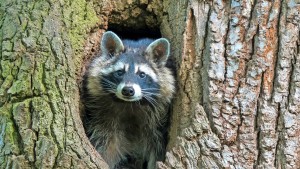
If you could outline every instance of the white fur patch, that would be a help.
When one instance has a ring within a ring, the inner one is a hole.
[[[91,64],[90,75],[94,77],[100,76],[99,75],[99,74],[101,71],[101,63],[104,62],[105,62],[105,61],[104,57],[99,57],[95,59]]]
[[[118,70],[121,70],[125,68],[125,72],[126,71],[126,67],[130,67],[129,66],[128,64],[125,64],[121,62],[117,62],[117,63],[106,68],[101,70],[101,73],[105,75],[107,75]]]
[[[125,71],[128,72],[129,68],[129,64],[125,64]]]
[[[135,73],[137,73],[139,71],[143,72],[148,75],[156,82],[158,81],[157,76],[153,70],[147,65],[146,64],[142,64],[140,65],[135,65]]]
[[[124,100],[125,101],[137,101],[141,99],[142,98],[142,94],[140,86],[136,84],[126,84],[123,82],[119,84],[117,88],[116,96],[120,99]],[[122,95],[122,90],[125,86],[129,86],[133,87],[133,88],[135,92],[135,93],[132,97],[128,98],[127,98]]]

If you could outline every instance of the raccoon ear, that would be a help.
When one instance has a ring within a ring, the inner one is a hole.
[[[110,31],[107,32],[102,35],[101,48],[102,54],[104,54],[106,56],[112,56],[118,54],[123,51],[124,51],[124,46],[120,38],[114,33]]]
[[[146,53],[150,58],[151,59],[160,66],[164,66],[169,56],[170,50],[170,44],[168,40],[164,38],[160,38],[151,43],[146,49]]]

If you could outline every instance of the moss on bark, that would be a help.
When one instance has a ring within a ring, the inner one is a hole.
[[[1,168],[27,167],[34,168],[67,168],[80,166],[86,168],[106,167],[97,154],[93,154],[88,143],[83,144],[85,138],[79,115],[79,96],[76,73],[82,65],[83,49],[84,43],[90,30],[97,25],[98,19],[91,4],[83,0],[67,1],[7,1],[1,1],[0,8],[1,13],[0,38],[1,49],[0,58],[0,120],[0,157]]]

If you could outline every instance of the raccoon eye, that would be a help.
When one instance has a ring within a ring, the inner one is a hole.
[[[140,78],[145,78],[146,76],[146,74],[144,72],[140,72],[139,75]]]
[[[117,77],[121,77],[124,73],[124,71],[122,70],[116,70],[118,71],[114,72],[114,76]]]

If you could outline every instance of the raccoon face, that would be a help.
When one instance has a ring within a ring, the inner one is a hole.
[[[155,41],[150,44],[145,48],[138,48],[131,50],[124,51],[125,49],[122,42],[118,36],[111,32],[108,32],[103,35],[101,47],[102,51],[102,57],[107,57],[106,59],[112,61],[108,65],[101,70],[101,74],[100,83],[103,90],[109,93],[120,100],[129,102],[138,101],[144,99],[151,103],[151,102],[155,102],[155,98],[160,96],[159,92],[160,92],[159,78],[155,71],[159,70],[153,68],[153,64],[157,67],[164,66],[169,54],[169,42],[165,39],[162,38]]]
[[[126,101],[136,101],[140,100],[144,98],[150,99],[159,95],[160,86],[157,81],[158,80],[154,72],[147,64],[143,63],[130,62],[133,58],[129,56],[120,56],[120,60],[117,60],[116,63],[107,69],[105,69],[101,72],[105,75],[101,77],[101,82],[102,88],[108,92],[112,93],[114,95],[119,99]],[[108,70],[113,70],[109,72]]]

